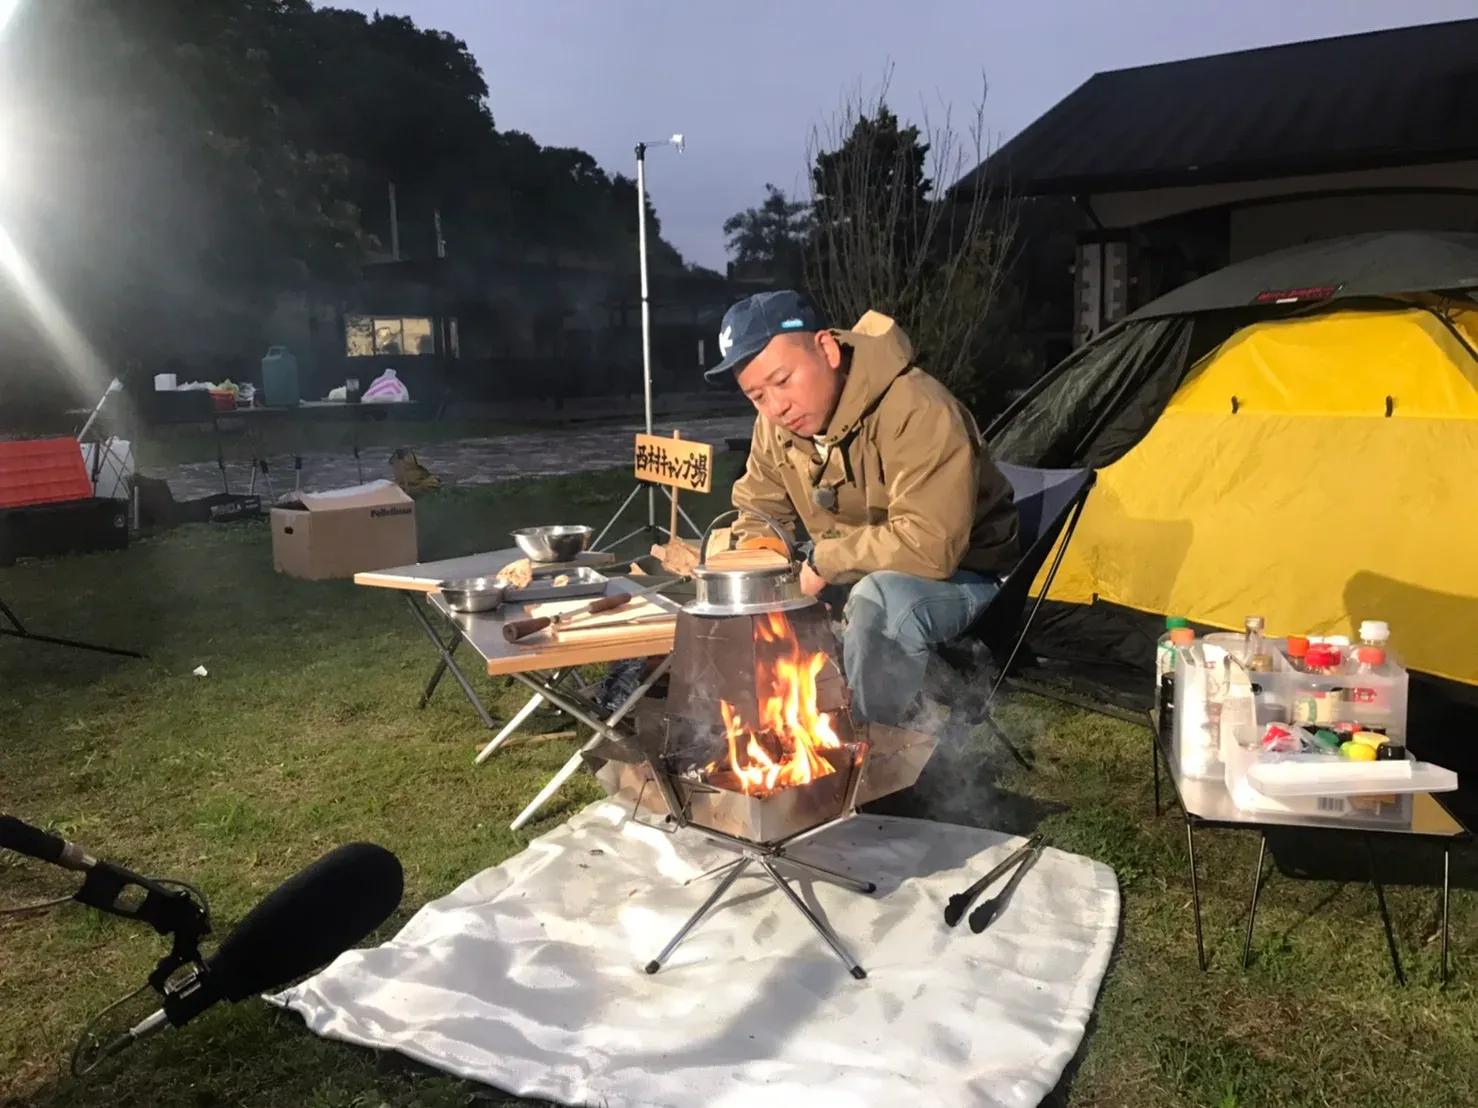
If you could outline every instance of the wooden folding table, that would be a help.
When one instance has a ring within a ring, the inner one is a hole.
[[[424,563],[356,574],[355,584],[398,590],[405,598],[411,612],[437,650],[439,660],[418,703],[423,708],[445,672],[450,672],[489,730],[496,725],[453,655],[464,641],[481,658],[487,675],[510,677],[528,686],[535,694],[476,756],[479,764],[506,742],[541,703],[547,702],[594,732],[590,740],[574,754],[510,826],[518,830],[579,768],[583,751],[605,738],[620,739],[614,728],[667,670],[675,636],[676,605],[657,597],[643,600],[653,621],[621,627],[615,615],[589,621],[598,628],[570,630],[557,635],[545,631],[524,643],[509,643],[502,632],[505,622],[541,613],[541,605],[507,604],[496,613],[452,614],[437,587],[442,580],[493,575],[521,555],[516,548],[436,562]],[[660,658],[636,689],[604,719],[586,691],[567,684],[580,666],[638,658]],[[609,566],[614,560],[610,554],[586,553],[566,568]],[[644,583],[615,575],[608,580],[607,593],[637,591]],[[445,640],[422,608],[422,598],[451,630]],[[631,609],[625,609],[628,617],[640,614]]]

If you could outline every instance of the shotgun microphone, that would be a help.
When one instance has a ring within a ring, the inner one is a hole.
[[[164,1007],[103,1047],[85,1070],[169,1025],[180,1026],[220,1000],[235,1002],[275,989],[326,964],[367,936],[395,911],[403,891],[403,871],[395,855],[378,845],[358,842],[338,847],[294,875],[267,896],[227,935],[217,950],[164,987]]]
[[[84,872],[97,866],[97,859],[73,843],[24,822],[12,816],[0,815],[0,847],[69,869]]]

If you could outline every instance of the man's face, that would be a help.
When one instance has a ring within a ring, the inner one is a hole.
[[[803,437],[813,437],[825,430],[836,407],[843,385],[841,347],[830,332],[823,331],[812,334],[778,335],[738,373],[738,383],[761,415],[771,422]]]

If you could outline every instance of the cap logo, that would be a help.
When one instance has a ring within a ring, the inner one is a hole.
[[[725,327],[720,333],[718,337],[718,343],[721,356],[726,356],[733,346],[732,325]]]
[[[796,329],[804,326],[804,321],[799,318],[792,318],[784,321],[780,325],[782,329]]]

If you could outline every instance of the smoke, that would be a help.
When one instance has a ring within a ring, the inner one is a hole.
[[[1001,706],[1004,694],[988,705],[990,690],[999,674],[987,646],[974,640],[950,645],[950,660],[934,655],[925,673],[924,688],[899,725],[938,738],[938,747],[913,788],[879,801],[868,810],[944,822],[1019,832],[1032,830],[1048,811],[1042,804],[1013,790],[1010,782],[1024,770],[1011,748],[1027,760],[1046,724],[1039,714],[1013,706],[1009,728],[987,722]]]

